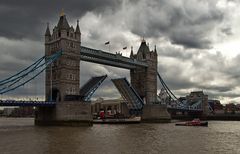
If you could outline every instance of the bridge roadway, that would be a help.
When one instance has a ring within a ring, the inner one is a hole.
[[[80,54],[81,60],[89,62],[93,62],[95,63],[107,65],[122,68],[129,69],[133,69],[137,67],[137,66],[144,67],[148,67],[147,63],[143,61],[138,61],[135,59],[125,57],[118,53],[115,54],[107,52],[100,50],[90,48],[82,46],[81,45],[81,49]]]
[[[204,111],[201,109],[193,109],[189,107],[190,108],[179,108],[175,107],[177,108],[171,107],[167,107],[167,110],[171,112],[188,112],[197,113],[201,113]]]
[[[50,101],[28,101],[18,100],[20,101],[14,100],[0,100],[0,106],[44,106],[48,107],[55,106],[56,104],[56,102]]]
[[[12,100],[0,100],[0,106],[6,106],[4,107],[9,106],[37,106],[35,107],[39,106],[44,107],[42,106],[48,107],[52,107],[56,105],[56,102],[46,101],[28,101],[18,100],[20,101]],[[184,112],[197,113],[201,113],[204,111],[200,109],[181,108],[177,108],[171,107],[168,106],[167,110],[169,111],[167,112]],[[131,103],[130,101],[129,103]],[[139,105],[138,103],[137,105]],[[130,109],[132,109],[131,107]]]

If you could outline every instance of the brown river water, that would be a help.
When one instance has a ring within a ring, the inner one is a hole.
[[[35,127],[32,118],[0,118],[0,154],[59,154],[139,154],[158,153],[175,154],[220,154],[224,153],[231,154],[240,154],[240,122],[236,121],[209,121],[209,127],[191,127],[177,126],[173,123],[163,124],[140,124],[118,125],[106,125],[96,124],[91,127]]]

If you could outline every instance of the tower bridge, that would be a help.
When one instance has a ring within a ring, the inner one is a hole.
[[[81,33],[78,21],[75,29],[69,25],[66,16],[62,14],[57,24],[51,32],[48,24],[45,34],[45,54],[44,58],[46,62],[43,68],[38,71],[37,74],[45,70],[46,71],[45,82],[45,102],[35,102],[1,101],[0,105],[16,105],[37,106],[37,110],[35,120],[35,125],[92,125],[91,107],[89,101],[91,97],[107,76],[95,77],[91,78],[80,90],[80,61],[84,61],[112,66],[130,70],[130,84],[125,78],[113,79],[112,81],[119,91],[120,93],[127,103],[129,110],[140,112],[142,116],[142,120],[148,122],[156,122],[169,121],[170,117],[167,111],[167,106],[158,104],[157,87],[157,77],[159,77],[161,83],[168,92],[169,96],[173,94],[161,78],[157,70],[158,57],[156,48],[151,52],[145,40],[142,41],[138,51],[135,55],[132,50],[129,58],[121,55],[117,53],[115,54],[100,50],[87,47],[81,46]],[[29,74],[35,71],[40,63],[36,62],[36,64],[32,65],[33,69],[25,69],[11,78],[0,82],[0,86],[4,85],[6,82],[10,84],[5,87],[11,87],[23,79]],[[203,111],[204,108],[200,108],[196,105],[199,108],[189,108],[189,106],[184,108],[178,106],[172,107],[174,106],[169,107],[170,110],[183,109],[181,110]],[[20,84],[9,90],[9,91],[22,85]],[[30,79],[23,83],[25,84],[30,81]],[[182,102],[177,101],[179,105]]]

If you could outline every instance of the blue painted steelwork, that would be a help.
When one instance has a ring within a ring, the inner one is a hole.
[[[105,76],[93,77],[80,89],[80,95],[82,100],[85,101],[89,101],[92,96],[97,89],[103,82],[106,79],[107,75],[103,75]]]
[[[202,100],[200,100],[194,104],[190,105],[189,105],[187,101],[180,101],[173,93],[166,84],[163,80],[160,74],[159,73],[158,71],[157,73],[158,77],[163,87],[166,91],[168,95],[173,101],[170,102],[170,104],[167,104],[167,108],[170,110],[183,111],[192,111],[201,112],[203,111],[202,106],[202,102],[203,104]]]
[[[62,55],[62,51],[59,51],[52,55],[48,56],[44,56],[31,65],[21,71],[10,77],[6,79],[0,81],[0,94],[3,94],[14,90],[24,85],[29,82],[35,78],[40,74],[51,64],[56,60]]]
[[[177,106],[181,108],[186,108],[186,107],[183,102],[179,101],[178,99],[168,87],[162,78],[159,72],[157,72],[157,74],[161,84],[162,84],[163,88],[164,88],[171,99],[173,99]]]
[[[34,63],[21,71],[14,75],[13,75],[10,77],[6,79],[0,81],[0,86],[4,85],[5,84],[13,81],[21,77],[22,76],[23,76],[22,74],[21,76],[21,74],[25,73],[24,75],[26,74],[25,72],[26,72],[33,67],[39,63],[44,60],[45,56],[44,56],[38,60]]]
[[[80,57],[81,55],[81,60],[84,61],[92,62],[101,64],[108,65],[116,67],[128,69],[132,69],[136,68],[136,66],[144,67],[148,67],[147,63],[143,61],[138,61],[135,59],[125,57],[118,53],[114,54],[100,50],[90,48],[82,46],[81,45]]]
[[[19,100],[21,101],[11,100],[0,100],[0,106],[44,106],[48,107],[55,106],[56,104],[56,102],[46,101],[27,101]]]
[[[120,93],[125,101],[126,101],[127,105],[130,110],[130,112],[136,112],[141,111],[144,105],[144,103],[143,101],[136,91],[130,84],[127,80],[126,78],[119,78],[117,79],[112,79],[112,81],[117,88]]]

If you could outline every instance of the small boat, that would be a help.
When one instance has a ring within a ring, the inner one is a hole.
[[[208,126],[208,122],[207,121],[201,122],[200,119],[193,119],[195,120],[184,122],[174,124],[177,126],[203,126],[207,127]]]

